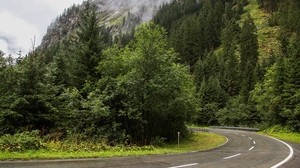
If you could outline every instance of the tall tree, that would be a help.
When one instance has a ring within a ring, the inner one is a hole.
[[[11,95],[6,98],[6,102],[10,105],[5,107],[5,114],[2,119],[6,124],[5,132],[13,133],[19,130],[25,129],[29,130],[34,129],[44,129],[48,131],[54,127],[56,120],[56,109],[52,105],[50,100],[54,95],[47,94],[51,91],[46,86],[44,73],[45,71],[45,67],[42,67],[39,60],[39,53],[33,51],[23,60],[20,67],[18,67],[20,71],[20,75],[14,91]]]
[[[295,36],[297,37],[293,37],[289,48],[289,57],[287,58],[286,67],[286,76],[284,86],[284,110],[282,115],[287,118],[287,122],[290,126],[298,131],[300,130],[300,113],[299,109],[300,91],[300,72],[299,68],[300,64],[300,51],[299,47],[300,43],[300,36]]]
[[[201,29],[200,21],[197,16],[198,15],[193,15],[187,16],[178,21],[178,22],[173,28],[170,37],[170,42],[177,52],[179,52],[181,57],[180,62],[190,66],[190,69],[192,73],[194,69],[194,67],[198,59],[199,58],[203,48],[203,41]]]
[[[11,96],[16,92],[17,88],[17,84],[19,79],[19,75],[20,75],[16,66],[10,63],[9,62],[8,58],[4,56],[4,54],[0,49],[0,79],[1,77],[0,84],[0,134],[9,133],[16,131],[16,129],[15,124],[19,122],[20,116],[19,114],[15,112],[10,109],[11,104],[16,97]]]
[[[101,37],[100,30],[98,23],[99,19],[98,20],[97,6],[89,0],[84,3],[84,9],[80,13],[79,24],[78,29],[76,33],[77,39],[76,43],[74,47],[74,54],[76,61],[74,65],[75,79],[76,83],[76,87],[80,89],[85,85],[86,80],[91,80],[97,76],[96,72],[96,68],[98,64],[101,59],[101,54],[103,46],[102,47],[103,42]]]
[[[230,20],[226,20],[226,25],[224,29],[222,31],[222,37],[221,35],[222,42],[222,51],[220,61],[221,66],[219,67],[221,68],[220,73],[221,73],[220,78],[220,82],[222,86],[222,87],[226,92],[227,94],[231,96],[235,96],[239,93],[240,85],[240,79],[239,62],[238,58],[236,54],[237,40],[240,29],[236,22],[234,20],[228,19]]]
[[[254,89],[256,78],[255,70],[258,62],[258,42],[257,38],[256,31],[257,30],[253,20],[250,15],[247,15],[247,16],[242,27],[240,37],[240,48],[241,46],[240,52],[241,56],[240,57],[240,61],[241,83],[242,84],[241,89],[241,94],[244,98],[244,102],[247,103],[249,99],[250,91]]]
[[[227,97],[224,91],[221,87],[220,83],[216,76],[212,76],[208,79],[203,81],[199,90],[198,93],[200,108],[199,112],[196,117],[198,124],[205,125],[218,125],[218,121],[216,116],[216,112],[220,109],[224,107],[226,102]]]
[[[118,101],[108,101],[115,104],[110,107],[117,112],[117,117],[125,128],[128,135],[130,134],[131,142],[141,144],[149,144],[157,137],[163,137],[170,141],[176,137],[177,131],[181,131],[184,136],[185,128],[184,123],[189,115],[195,111],[194,94],[194,90],[193,83],[186,67],[176,63],[176,59],[177,55],[172,48],[168,46],[165,30],[151,22],[140,26],[135,33],[135,41],[128,46],[123,50],[111,50],[108,56],[108,62],[104,61],[104,63],[101,67],[108,67],[101,71],[112,74],[108,76],[104,75],[100,82],[111,81],[113,86],[109,85],[105,86],[112,89],[106,90],[106,95],[114,100],[118,99]],[[116,76],[116,78],[112,78],[109,76]],[[112,57],[117,54],[117,57]]]

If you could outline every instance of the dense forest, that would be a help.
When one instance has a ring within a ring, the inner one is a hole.
[[[99,25],[99,17],[95,5],[90,1],[85,1],[83,9],[79,13],[79,20],[74,31],[66,34],[60,41],[42,49],[33,46],[30,53],[15,60],[11,57],[7,57],[0,51],[0,135],[35,130],[39,130],[40,134],[63,140],[66,136],[74,136],[81,140],[105,139],[111,145],[124,144],[148,145],[159,139],[170,141],[175,140],[178,131],[187,136],[187,124],[191,123],[204,126],[216,125],[258,127],[265,128],[275,125],[285,126],[294,131],[300,131],[300,2],[295,0],[174,0],[161,6],[151,21],[143,24],[125,34],[112,34],[109,27]],[[276,30],[272,37],[279,44],[268,48],[268,52],[263,52],[263,45],[259,42],[261,28],[256,24],[255,15],[246,10],[250,3],[259,5],[259,10],[266,14],[268,21],[265,27]]]

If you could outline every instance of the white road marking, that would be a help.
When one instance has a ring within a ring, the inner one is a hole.
[[[226,140],[223,144],[222,144],[216,147],[217,148],[218,148],[228,143],[229,139],[226,137],[225,136]]]
[[[248,150],[250,151],[255,147],[253,146]]]
[[[256,144],[256,141],[253,141],[253,144]]]
[[[251,137],[247,137],[251,140],[253,139]]]
[[[230,159],[241,155],[241,153],[238,153],[238,154],[230,156],[223,158],[223,159],[227,160],[225,159]]]
[[[245,137],[245,135],[241,135],[244,137]]]
[[[173,167],[168,167],[171,168],[178,168],[189,167],[198,165],[200,163],[193,163],[191,164],[181,165]]]
[[[277,139],[272,137],[269,137],[276,140],[282,143],[288,147],[290,152],[290,153],[287,158],[284,159],[284,160],[277,164],[271,167],[272,168],[277,168],[281,166],[287,162],[293,157],[294,153],[294,151],[292,147],[288,144],[283,141]]]

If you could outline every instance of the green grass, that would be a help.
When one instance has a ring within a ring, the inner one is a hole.
[[[300,133],[263,133],[273,137],[286,141],[295,143],[299,143],[300,145]]]
[[[290,131],[288,128],[277,125],[272,127],[268,129],[267,129],[260,133],[267,135],[280,139],[285,141],[297,143],[300,143],[300,133]]]
[[[0,160],[19,160],[42,159],[60,159],[83,158],[101,158],[114,157],[137,156],[145,155],[166,154],[172,154],[183,153],[191,151],[203,151],[207,150],[212,149],[220,145],[225,143],[226,139],[224,136],[219,135],[212,133],[195,133],[187,140],[183,140],[178,148],[177,143],[171,144],[166,145],[162,147],[150,147],[140,148],[136,147],[126,148],[122,147],[116,148],[112,148],[108,150],[98,151],[85,151],[87,150],[70,151],[42,149],[34,151],[16,152],[0,152]]]
[[[192,136],[191,138],[180,143],[179,147],[177,147],[177,144],[166,145],[164,147],[157,149],[163,151],[163,153],[182,153],[190,151],[203,151],[215,148],[225,143],[226,142],[226,138],[223,136],[208,132],[209,133],[198,133]]]

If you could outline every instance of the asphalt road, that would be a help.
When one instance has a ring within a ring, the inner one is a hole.
[[[300,144],[292,143],[290,143],[290,144],[294,150],[294,155],[290,161],[282,166],[282,168],[300,168]]]
[[[200,167],[207,168],[245,168],[249,167],[258,168],[266,168],[270,167],[274,168],[279,167],[285,167],[294,168],[299,167],[300,160],[299,149],[296,143],[291,146],[297,147],[297,150],[290,149],[286,144],[277,140],[251,132],[226,130],[212,130],[215,132],[224,135],[228,138],[228,142],[219,148],[203,152],[193,152],[184,154],[170,155],[159,155],[135,157],[126,157],[103,159],[105,158],[95,159],[63,160],[43,161],[8,161],[0,162],[0,167],[11,168],[91,168],[100,168],[104,167],[111,168],[115,167],[128,168],[179,168],[183,167],[192,168]],[[295,152],[292,156],[291,150]]]

